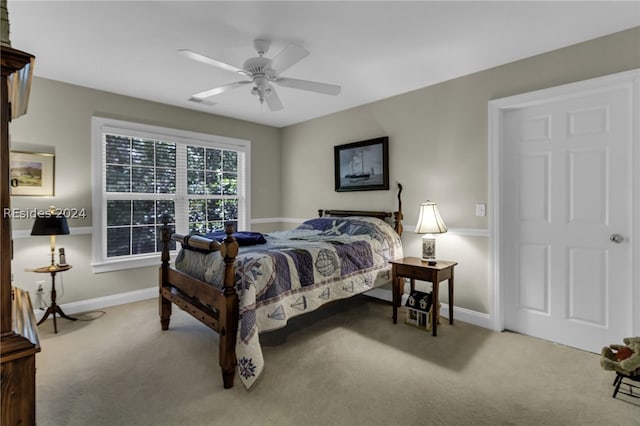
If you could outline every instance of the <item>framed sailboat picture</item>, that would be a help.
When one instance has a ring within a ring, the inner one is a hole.
[[[336,146],[334,148],[335,172],[335,192],[378,190],[389,190],[388,136]]]

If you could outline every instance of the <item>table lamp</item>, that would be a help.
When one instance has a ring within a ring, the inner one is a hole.
[[[425,234],[422,238],[422,260],[427,261],[429,265],[435,265],[436,263],[435,257],[436,253],[435,239],[434,234],[447,232],[447,228],[440,215],[436,203],[428,201],[421,204],[419,214],[418,221],[415,230],[416,233],[421,234]]]
[[[49,269],[55,269],[55,235],[66,235],[70,233],[66,217],[60,214],[56,215],[54,207],[52,205],[47,213],[37,215],[32,228],[31,235],[33,236],[42,235],[46,235],[50,236],[51,254],[51,263]]]

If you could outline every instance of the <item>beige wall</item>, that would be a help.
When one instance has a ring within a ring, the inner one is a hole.
[[[415,224],[419,203],[427,199],[437,201],[450,232],[438,237],[438,258],[455,260],[460,263],[456,270],[456,306],[488,314],[489,240],[487,234],[487,217],[475,217],[475,203],[488,202],[487,102],[494,99],[640,67],[640,27],[627,31],[495,68],[374,103],[281,129],[201,113],[43,79],[35,79],[28,114],[11,124],[11,137],[14,142],[54,147],[56,156],[56,196],[52,198],[12,197],[13,207],[42,209],[50,205],[91,209],[90,119],[93,115],[252,140],[252,218],[298,218],[315,217],[318,208],[369,209],[396,209],[395,182],[404,184],[403,205],[406,226],[412,228]],[[64,292],[62,304],[152,287],[158,283],[156,267],[100,274],[91,273],[91,235],[71,235],[59,238],[59,246],[64,246],[73,269],[63,274]],[[333,146],[384,135],[390,137],[390,191],[334,193]],[[23,270],[48,264],[47,243],[40,237],[16,238],[13,268],[16,284],[34,292],[36,280],[45,280],[48,289],[49,279]],[[419,255],[419,237],[408,231],[403,235],[405,255]],[[264,232],[293,226],[291,222],[257,223],[253,229]],[[13,229],[28,230],[32,220],[16,220]],[[71,221],[71,227],[90,227],[91,215],[85,220]]]
[[[91,272],[91,235],[73,235],[74,230],[92,225],[91,170],[91,119],[93,115],[172,128],[250,140],[252,152],[252,184],[251,217],[256,218],[270,218],[280,216],[280,129],[198,112],[44,79],[34,78],[28,113],[11,124],[10,128],[12,145],[20,147],[27,146],[55,149],[55,197],[12,197],[12,208],[41,210],[52,204],[58,207],[87,209],[87,219],[68,220],[73,234],[58,238],[58,247],[65,247],[67,258],[73,269],[63,274],[64,295],[62,304],[152,287],[157,284],[157,267],[98,274]],[[14,259],[12,267],[15,284],[30,291],[35,291],[37,280],[46,280],[45,290],[49,288],[51,278],[23,270],[49,264],[48,239],[44,237],[14,238]],[[17,219],[12,222],[14,230],[30,230],[34,219]]]
[[[456,306],[482,313],[488,313],[489,238],[477,236],[468,230],[488,230],[487,217],[475,217],[475,203],[488,203],[488,101],[500,98],[640,67],[640,27],[498,67],[283,129],[282,136],[282,217],[306,217],[314,215],[317,208],[373,209],[395,209],[395,181],[404,184],[403,207],[406,227],[413,227],[416,223],[419,204],[428,199],[438,202],[441,214],[451,232],[438,237],[438,258],[459,261],[456,271]],[[389,135],[391,191],[334,193],[333,145]],[[405,254],[415,256],[420,254],[419,236],[407,231],[403,237]]]

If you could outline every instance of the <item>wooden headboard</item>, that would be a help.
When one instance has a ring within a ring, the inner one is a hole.
[[[402,210],[401,194],[402,190],[402,185],[398,182],[398,192],[397,196],[398,200],[398,210],[394,212],[357,210],[341,210],[319,209],[318,212],[319,217],[328,216],[338,217],[359,216],[374,217],[383,220],[394,216],[394,230],[401,236],[403,231],[402,221],[403,217]]]

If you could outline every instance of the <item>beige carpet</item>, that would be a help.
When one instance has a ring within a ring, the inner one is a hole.
[[[155,299],[79,316],[83,321],[59,320],[59,334],[54,334],[51,319],[39,328],[43,351],[37,355],[37,417],[39,426],[87,425],[243,425],[609,425],[640,424],[640,400],[611,398],[614,373],[600,369],[599,356],[512,333],[498,333],[460,322],[442,324],[437,337],[403,324],[392,325],[390,305],[363,296],[335,304],[291,322],[286,329],[262,336],[266,372],[251,392],[245,390],[237,378],[235,388],[224,391],[217,362],[217,335],[175,307],[170,330],[161,332]]]

